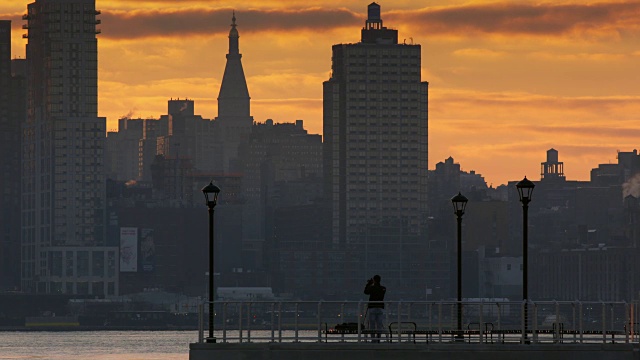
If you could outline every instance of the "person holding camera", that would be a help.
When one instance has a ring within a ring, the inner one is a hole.
[[[369,321],[369,330],[376,330],[371,336],[378,339],[371,341],[373,342],[379,342],[383,328],[383,321],[384,297],[386,292],[386,288],[380,284],[381,279],[380,275],[375,275],[374,277],[368,280],[364,290],[364,294],[369,295],[368,311]]]

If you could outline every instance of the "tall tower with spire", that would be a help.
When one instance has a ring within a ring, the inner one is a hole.
[[[239,35],[234,11],[232,19],[231,29],[229,33],[229,50],[226,56],[227,60],[218,98],[218,115],[216,119],[221,156],[221,169],[223,173],[231,173],[239,171],[238,147],[242,141],[248,137],[253,123],[253,118],[250,114],[250,97],[241,61],[242,56],[239,51]]]

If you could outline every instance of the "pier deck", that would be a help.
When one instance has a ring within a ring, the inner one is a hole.
[[[367,329],[365,302],[227,302],[215,303],[214,332],[215,341],[204,337],[210,326],[204,321],[209,317],[201,314],[198,342],[190,344],[190,360],[228,359],[232,360],[299,359],[345,359],[353,360],[420,359],[437,360],[441,359],[474,360],[491,359],[546,360],[591,359],[640,360],[638,326],[635,317],[637,303],[536,302],[522,303],[458,302],[385,302],[385,329]],[[457,322],[458,306],[463,306],[462,321]],[[380,333],[380,341],[376,342],[373,333]]]

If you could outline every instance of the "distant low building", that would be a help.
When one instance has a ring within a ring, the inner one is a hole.
[[[216,290],[217,299],[223,301],[250,301],[273,300],[275,297],[271,288],[269,287],[218,287]]]
[[[638,248],[597,246],[593,247],[581,247],[563,249],[559,251],[542,251],[532,254],[530,261],[531,266],[530,270],[531,278],[529,282],[531,298],[535,300],[559,300],[572,301],[576,299],[586,301],[630,301],[637,298],[640,287],[640,268],[637,260],[640,255]]]

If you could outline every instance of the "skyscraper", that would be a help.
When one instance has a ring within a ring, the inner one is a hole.
[[[332,237],[333,247],[345,251],[346,260],[331,266],[342,268],[344,276],[334,279],[336,288],[351,289],[361,287],[367,279],[378,273],[396,295],[425,293],[426,213],[428,138],[428,82],[421,82],[421,46],[413,44],[398,43],[398,31],[383,26],[379,4],[373,3],[368,6],[368,17],[362,30],[360,43],[333,45],[331,78],[324,83],[323,110],[325,189],[333,204]]]
[[[253,123],[253,118],[250,114],[250,98],[241,60],[242,56],[239,52],[239,34],[237,28],[235,13],[232,18],[231,29],[229,33],[229,50],[226,56],[227,60],[218,98],[218,115],[215,120],[218,134],[216,138],[221,145],[217,153],[222,160],[221,173],[233,173],[239,171],[238,154],[238,147],[242,141],[247,139]]]
[[[18,73],[14,74],[12,70],[13,63],[11,59],[11,21],[5,20],[0,20],[0,159],[0,190],[0,243],[0,291],[7,289],[15,289],[19,287],[20,217],[20,161],[21,125],[24,120],[25,115],[24,92],[24,76]]]
[[[72,293],[97,295],[115,293],[117,247],[106,247],[105,232],[105,201],[104,150],[106,119],[97,116],[97,24],[101,23],[96,18],[95,0],[38,0],[28,5],[28,12],[23,18],[27,20],[28,42],[26,47],[28,80],[27,117],[23,130],[22,247],[22,290],[26,292],[49,293]]]

